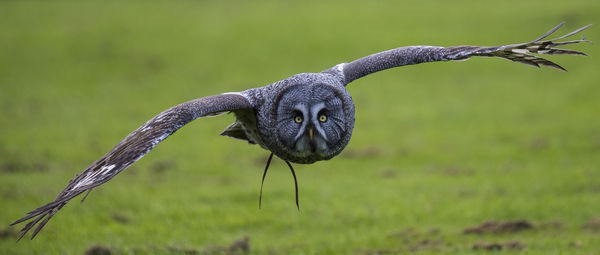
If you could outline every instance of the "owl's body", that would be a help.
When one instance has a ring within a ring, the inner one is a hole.
[[[259,136],[256,140],[252,126],[254,119],[248,122],[246,118],[240,118],[240,114],[236,113],[237,121],[242,122],[246,129],[246,135],[254,142],[273,153],[282,159],[296,163],[312,163],[316,161],[329,159],[340,153],[349,142],[354,124],[354,106],[351,96],[338,76],[330,73],[301,73],[263,87],[252,89],[238,93],[246,98],[255,109],[256,130]],[[312,128],[314,142],[311,146],[310,141],[304,140]],[[318,120],[319,116],[327,118],[323,121]],[[296,140],[305,141],[295,145]],[[302,121],[297,121],[296,117],[300,117]]]
[[[465,60],[473,56],[499,57],[534,66],[544,65],[562,70],[566,70],[551,61],[530,54],[559,54],[586,55],[581,52],[555,48],[555,47],[587,41],[585,39],[560,42],[555,41],[568,37],[586,29],[589,25],[576,30],[553,40],[541,40],[557,30],[562,24],[537,39],[527,43],[490,47],[468,46],[443,47],[431,46],[411,46],[398,48],[370,55],[348,63],[341,63],[319,73],[301,73],[268,85],[239,92],[234,92],[195,99],[170,108],[159,114],[131,133],[121,141],[110,151],[73,178],[54,201],[32,211],[10,225],[33,219],[22,228],[21,238],[28,231],[37,225],[33,233],[32,239],[50,219],[59,210],[71,199],[108,181],[142,157],[158,144],[183,126],[196,118],[218,115],[225,112],[234,112],[236,121],[220,134],[247,141],[251,144],[257,144],[287,162],[293,172],[290,162],[308,164],[333,158],[343,150],[350,140],[355,122],[355,112],[353,100],[345,86],[361,77],[383,70],[395,67],[436,61]],[[265,173],[271,160],[269,156]]]
[[[224,93],[230,95],[236,95],[244,98],[249,102],[251,109],[242,109],[233,111],[236,117],[236,122],[227,127],[220,135],[228,136],[247,141],[252,144],[258,144],[263,148],[272,152],[280,158],[295,163],[307,164],[329,159],[340,153],[349,142],[354,124],[354,105],[351,97],[341,80],[341,73],[323,72],[321,73],[301,73],[269,85],[240,92]],[[309,140],[299,144],[300,149],[291,144],[295,139],[288,139],[292,137],[299,139],[305,138],[311,128],[313,133],[312,140],[317,140],[313,146]],[[320,116],[325,116],[325,121],[317,121]],[[304,123],[305,127],[300,134],[297,129],[302,128]],[[302,121],[296,122],[295,117],[301,117]]]

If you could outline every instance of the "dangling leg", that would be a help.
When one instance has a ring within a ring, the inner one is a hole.
[[[296,203],[298,211],[299,211],[299,207],[298,190],[298,185],[296,175],[294,170],[291,164],[286,159],[285,161],[286,163],[290,169],[294,178],[295,188],[295,195]]]
[[[273,156],[273,153],[271,153],[268,159],[263,173],[260,190],[259,195],[259,209],[261,208],[262,200],[262,191],[264,183],[265,178]],[[289,161],[285,161],[288,166],[290,169],[294,179],[295,189],[295,199],[298,210],[299,210],[299,202],[298,187],[297,178],[294,170],[290,162]]]
[[[273,156],[273,153],[271,153],[266,164],[262,178],[260,190],[259,195],[259,209],[261,209],[261,207],[262,191],[264,182],[267,172],[268,169]]]

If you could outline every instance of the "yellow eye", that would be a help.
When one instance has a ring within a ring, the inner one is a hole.
[[[294,119],[295,122],[297,123],[301,123],[303,120],[301,116],[296,116]]]
[[[323,114],[324,115],[320,115],[319,117],[319,121],[321,122],[323,122],[327,121],[327,116]]]

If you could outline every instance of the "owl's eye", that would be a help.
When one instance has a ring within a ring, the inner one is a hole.
[[[299,124],[300,123],[302,123],[303,119],[301,116],[296,116],[294,119],[295,122]]]
[[[322,113],[319,117],[319,121],[322,122],[328,121],[327,120],[327,116],[323,114]]]

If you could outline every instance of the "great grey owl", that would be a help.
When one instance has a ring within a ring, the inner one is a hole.
[[[586,55],[581,52],[555,48],[555,47],[587,41],[585,39],[557,42],[582,31],[591,25],[588,25],[553,40],[542,40],[564,25],[562,23],[532,42],[492,47],[468,46],[443,47],[429,46],[411,46],[398,48],[373,54],[348,63],[341,63],[319,73],[300,73],[285,79],[262,87],[200,98],[183,103],[166,110],[150,120],[124,138],[110,151],[73,178],[55,200],[30,212],[24,217],[10,224],[14,225],[31,219],[21,231],[19,240],[32,228],[37,225],[31,237],[32,239],[52,217],[71,199],[108,181],[142,157],[158,144],[186,124],[199,117],[212,116],[227,112],[234,112],[236,120],[220,134],[243,140],[251,144],[257,144],[271,153],[263,174],[263,181],[273,154],[286,162],[295,176],[291,163],[307,164],[330,159],[340,153],[348,143],[352,134],[355,118],[355,110],[352,98],[345,86],[351,82],[366,75],[394,67],[437,61],[465,60],[473,56],[499,57],[534,66],[544,65],[566,71],[563,67],[543,58],[529,54],[555,54]],[[296,205],[297,201],[297,181],[296,186]]]

